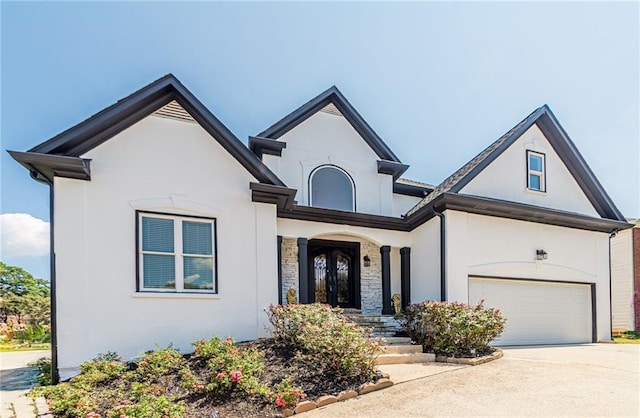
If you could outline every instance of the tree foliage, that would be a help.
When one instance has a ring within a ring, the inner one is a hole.
[[[45,325],[49,323],[50,315],[49,282],[39,278],[34,278],[28,271],[16,266],[9,266],[0,261],[0,322],[6,322],[9,316],[15,316],[20,324],[25,321],[30,325]]]

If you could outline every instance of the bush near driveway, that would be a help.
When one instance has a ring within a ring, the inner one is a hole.
[[[375,375],[375,361],[377,356],[381,351],[381,343],[379,339],[372,337],[372,331],[359,326],[344,316],[342,308],[333,308],[327,304],[308,304],[272,305],[268,310],[268,317],[273,327],[272,333],[275,340],[300,350],[300,356],[308,355],[313,362],[325,365],[339,377],[350,376],[364,376],[372,379]]]
[[[403,329],[413,341],[422,345],[425,352],[433,352],[440,355],[469,356],[474,356],[488,353],[492,351],[488,344],[500,336],[505,329],[506,319],[497,309],[483,307],[481,303],[475,306],[454,302],[432,302],[427,301],[409,306],[400,318]]]

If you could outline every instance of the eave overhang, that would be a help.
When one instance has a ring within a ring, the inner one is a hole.
[[[266,154],[280,157],[282,155],[282,151],[286,146],[286,142],[272,139],[253,136],[249,136],[249,148],[258,158],[262,159],[262,156]]]
[[[424,187],[420,186],[403,183],[394,182],[393,187],[393,193],[416,197],[423,198],[433,191],[433,188]]]
[[[251,194],[253,202],[276,204],[279,210],[281,209],[289,209],[294,203],[294,199],[297,191],[286,187],[252,182],[250,185]]]
[[[91,180],[90,167],[90,159],[74,157],[27,152],[7,151],[11,156],[31,173],[37,173],[52,183],[54,176],[74,179],[87,180]]]
[[[610,233],[634,226],[625,222],[610,219],[598,218],[566,211],[540,207],[531,205],[488,198],[454,193],[443,193],[423,208],[406,218],[410,225],[410,229],[414,229],[435,216],[434,209],[439,212],[446,210],[454,210],[481,215],[498,217],[570,228]]]
[[[377,160],[377,167],[378,173],[382,174],[393,175],[393,181],[397,180],[402,174],[408,170],[409,166],[405,164],[399,162],[386,160]]]

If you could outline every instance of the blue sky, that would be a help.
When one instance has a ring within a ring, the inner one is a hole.
[[[172,72],[243,141],[335,83],[402,161],[411,165],[406,177],[437,184],[540,105],[548,103],[612,198],[627,217],[640,217],[640,135],[639,131],[640,59],[640,7],[638,2],[614,3],[453,3],[140,3],[33,3],[1,2],[1,213],[24,213],[48,222],[48,188],[35,182],[3,150],[25,150],[70,127],[165,74]],[[42,224],[26,216],[10,218],[2,232],[32,230],[33,240],[20,251],[8,251],[8,244],[3,247],[2,261],[23,266],[39,277],[48,278],[48,259],[41,250]]]

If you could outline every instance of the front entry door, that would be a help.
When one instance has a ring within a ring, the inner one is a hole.
[[[342,243],[322,241],[309,244],[309,256],[310,301],[320,303],[324,303],[345,308],[359,308],[360,302],[359,293],[359,243]]]

